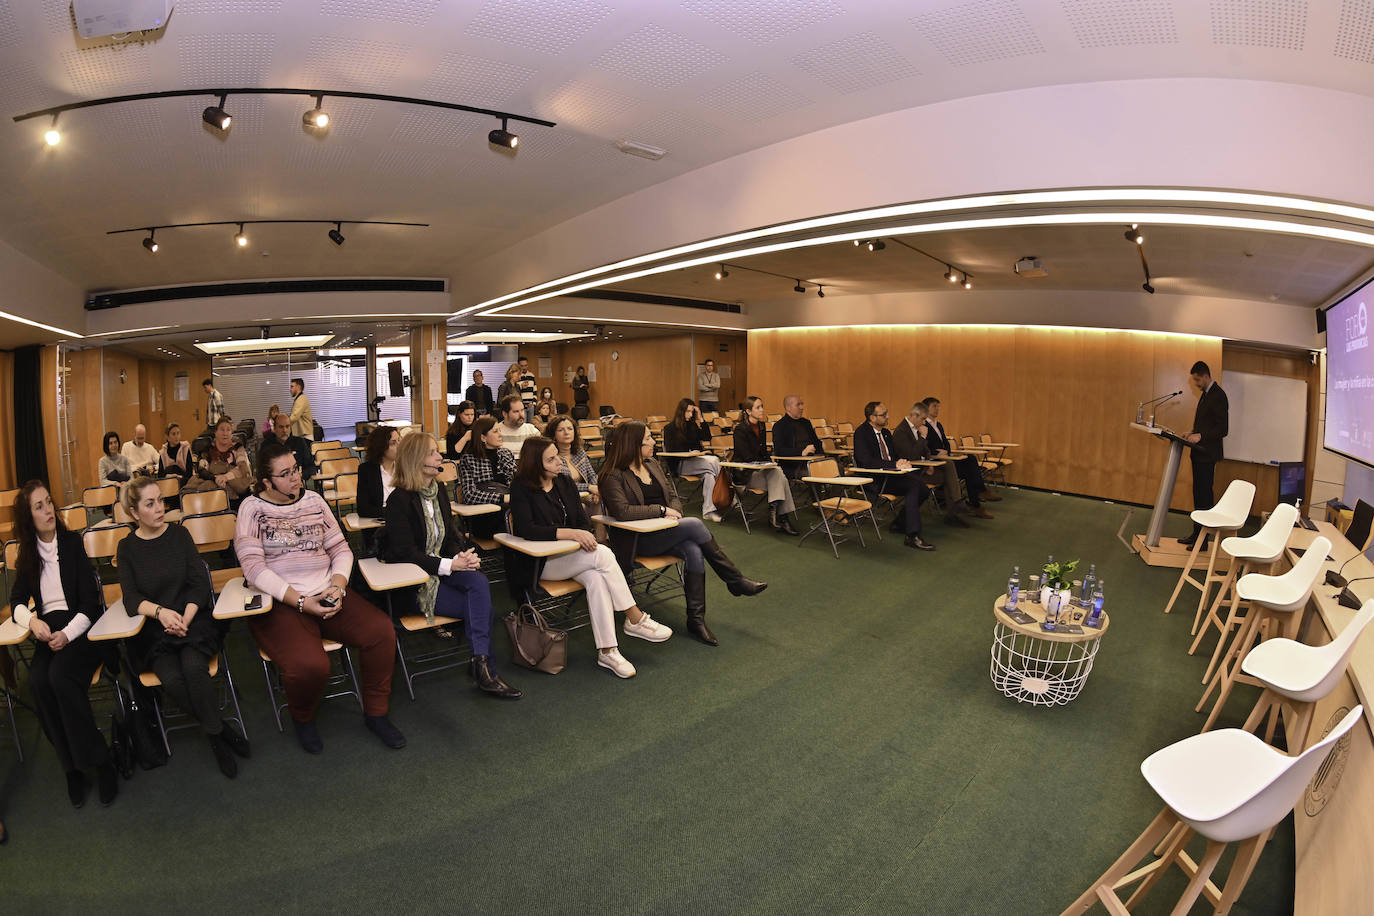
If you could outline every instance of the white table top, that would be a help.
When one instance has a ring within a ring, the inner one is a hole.
[[[494,539],[504,546],[533,557],[544,558],[558,556],[571,553],[582,548],[577,542],[560,540],[552,541],[527,540],[504,532],[499,532],[494,535]]]
[[[591,518],[609,527],[641,533],[649,533],[672,528],[678,526],[679,520],[666,517],[624,521],[618,520],[608,515],[595,515]]]
[[[470,517],[493,513],[501,511],[501,507],[494,504],[487,503],[481,504],[475,504],[453,503],[452,510],[454,514],[464,517]]]
[[[356,512],[350,512],[344,518],[344,526],[347,530],[356,532],[357,531],[380,528],[384,526],[384,522],[380,519],[370,518],[363,518]]]
[[[394,589],[421,585],[429,579],[429,574],[422,568],[415,564],[407,563],[386,563],[375,558],[364,558],[359,563],[359,569],[368,585],[376,591],[385,591]]]
[[[778,465],[772,461],[764,462],[745,462],[723,461],[720,466],[734,469],[757,470],[777,469]]]
[[[868,477],[840,476],[842,477],[822,477],[806,476],[801,479],[807,483],[825,484],[843,486],[862,486],[873,483],[873,479]]]
[[[820,460],[824,460],[823,456],[817,452],[811,455],[801,456],[773,455],[775,461],[799,461],[808,462]]]
[[[895,475],[903,475],[919,470],[913,463],[913,467],[888,469],[878,468],[868,468],[852,467],[850,470],[864,474]]]
[[[659,451],[655,454],[660,457],[681,458],[699,457],[706,454],[698,449],[692,451]]]
[[[100,618],[87,632],[87,637],[92,641],[116,640],[132,637],[140,632],[146,620],[144,616],[127,614],[122,599],[112,604]]]
[[[7,646],[21,643],[29,637],[29,628],[18,625],[11,619],[6,619],[0,626],[0,646]]]
[[[213,616],[215,620],[226,620],[263,614],[271,610],[273,603],[273,597],[247,584],[243,577],[236,577],[224,585],[214,607]],[[263,595],[262,608],[250,610],[245,609],[246,599],[256,595]]]

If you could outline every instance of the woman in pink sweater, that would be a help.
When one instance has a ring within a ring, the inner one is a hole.
[[[396,639],[390,620],[373,604],[346,589],[354,558],[333,514],[321,496],[303,488],[294,452],[277,442],[267,442],[259,452],[255,494],[245,499],[238,512],[234,545],[247,581],[274,598],[270,612],[251,619],[254,638],[280,669],[288,705],[300,743],[308,753],[321,753],[323,743],[313,720],[330,671],[330,663],[321,639],[333,640],[359,650],[365,726],[390,748],[404,748],[405,738],[387,718]]]

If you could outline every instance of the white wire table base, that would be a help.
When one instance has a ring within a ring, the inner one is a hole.
[[[991,682],[1007,697],[1037,706],[1067,705],[1080,694],[1092,669],[1100,642],[1100,637],[1071,642],[1043,640],[1018,631],[997,620],[994,626],[990,671]]]

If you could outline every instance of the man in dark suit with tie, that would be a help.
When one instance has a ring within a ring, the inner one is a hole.
[[[1003,498],[988,492],[977,457],[970,456],[955,460],[955,467],[958,474],[964,481],[972,505],[979,505],[979,501],[996,502]],[[929,430],[928,438],[935,449],[935,454],[940,457],[946,457],[954,449],[938,419],[941,405],[940,399],[934,397],[927,397],[923,401],[928,414],[927,423]]]
[[[887,430],[888,408],[881,402],[870,402],[864,407],[865,423],[853,433],[854,455],[854,468],[901,469],[911,468],[910,461],[896,458],[892,433]],[[930,495],[917,472],[898,475],[875,475],[875,482],[865,488],[871,500],[883,492],[906,496],[903,520],[893,523],[905,533],[905,546],[924,551],[934,550],[935,546],[922,539],[921,505]],[[856,471],[856,475],[863,476],[861,471]]]
[[[1223,458],[1222,441],[1229,433],[1229,401],[1221,386],[1212,380],[1208,364],[1199,360],[1190,368],[1190,382],[1202,392],[1196,408],[1192,431],[1184,438],[1191,444],[1190,455],[1193,477],[1193,500],[1195,510],[1212,508],[1215,504],[1214,489],[1214,476],[1216,463]],[[1192,533],[1179,543],[1189,546],[1193,545],[1202,528],[1194,522]]]
[[[930,487],[943,486],[946,504],[945,523],[957,527],[970,527],[962,517],[959,512],[966,511],[978,518],[989,519],[993,518],[975,498],[965,502],[960,491],[958,475],[953,461],[935,458],[936,449],[931,440],[930,429],[926,424],[927,414],[923,403],[918,401],[910,409],[907,417],[896,424],[893,440],[897,456],[913,462],[924,460],[941,460],[942,464],[923,475],[924,481]]]

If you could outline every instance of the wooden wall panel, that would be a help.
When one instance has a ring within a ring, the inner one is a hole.
[[[942,400],[942,420],[951,433],[976,435],[982,432],[1024,444],[1014,454],[1013,480],[1032,486],[1147,504],[1152,503],[1168,449],[1129,426],[1138,402],[1180,388],[1185,394],[1158,412],[1159,423],[1185,430],[1190,427],[1197,395],[1187,387],[1188,368],[1202,358],[1221,373],[1222,345],[1217,339],[1084,329],[961,327],[869,326],[841,328],[802,328],[750,331],[748,345],[750,392],[764,398],[770,413],[780,412],[783,395],[802,393],[809,415],[859,424],[866,400],[886,401],[895,422],[915,400],[934,395]],[[1191,473],[1185,462],[1175,491],[1174,508],[1191,509]]]
[[[572,404],[571,387],[562,380],[564,367],[595,363],[597,378],[590,385],[590,407],[594,416],[599,405],[608,404],[625,416],[671,415],[679,399],[691,395],[695,382],[692,360],[692,337],[684,334],[665,337],[567,344],[554,348],[553,358],[556,377],[550,384],[559,400]],[[620,358],[612,362],[610,353],[617,350]],[[540,379],[541,386],[550,382]]]
[[[201,385],[202,379],[211,376],[212,362],[209,358],[195,360],[169,360],[159,362],[162,378],[162,402],[163,428],[174,421],[181,426],[183,439],[191,440],[206,426],[206,397]],[[187,397],[183,400],[177,400],[176,376],[183,373],[187,376]]]
[[[137,357],[111,348],[102,350],[103,357],[101,370],[104,417],[105,428],[117,432],[123,442],[130,439],[135,425],[143,421],[139,379],[139,361]]]

